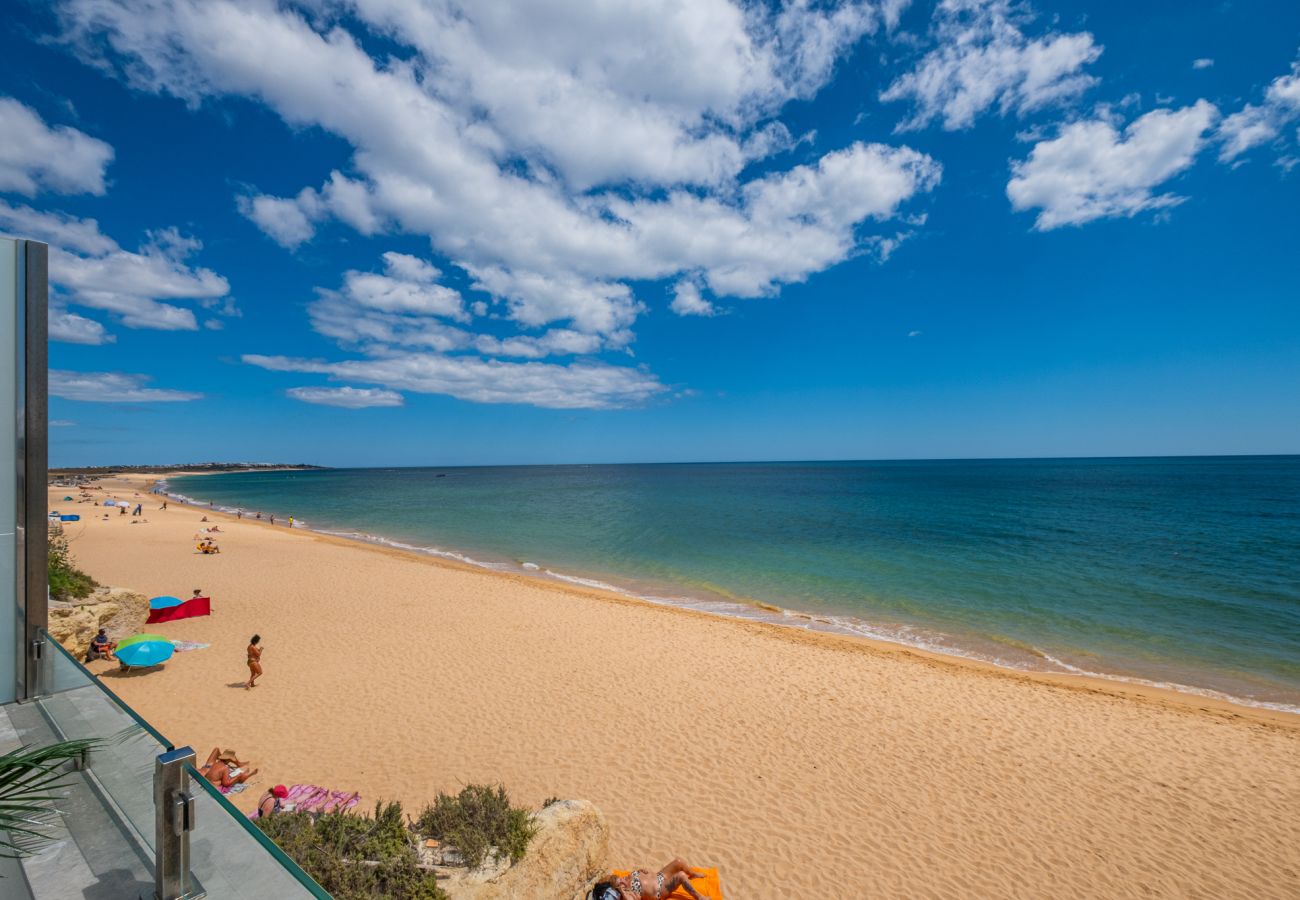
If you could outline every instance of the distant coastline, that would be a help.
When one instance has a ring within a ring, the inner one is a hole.
[[[300,463],[204,462],[200,463],[163,465],[130,465],[67,467],[49,468],[48,473],[50,477],[79,475],[84,476],[107,477],[117,474],[208,474],[255,471],[280,471],[323,470],[330,467]]]

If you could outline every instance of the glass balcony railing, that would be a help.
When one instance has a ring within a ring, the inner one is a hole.
[[[308,876],[250,820],[227,800],[216,787],[192,769],[189,774],[195,797],[197,828],[191,837],[190,852],[191,872],[210,897],[235,898],[242,900],[309,897],[329,900],[330,896]]]
[[[190,764],[173,767],[165,775],[159,757],[175,749],[171,743],[106,688],[47,633],[41,665],[41,695],[35,703],[6,708],[24,743],[40,745],[67,739],[89,738],[101,741],[80,767],[82,778],[74,778],[60,807],[70,844],[84,850],[73,866],[55,855],[23,861],[34,898],[81,896],[84,890],[69,880],[77,877],[99,889],[111,884],[122,896],[153,895],[153,878],[176,852],[176,838],[168,832],[173,822],[187,819],[192,827],[187,831],[189,867],[177,896],[256,900],[265,897],[328,900],[329,896]],[[156,788],[163,777],[194,799],[188,816],[155,809]],[[145,885],[149,892],[136,894]]]
[[[170,743],[109,691],[53,638],[46,633],[46,646],[41,662],[42,693],[36,702],[53,732],[56,740],[93,739],[101,742],[89,755],[86,768],[91,780],[133,832],[132,836],[152,853],[154,849],[155,815],[153,796],[155,760],[159,754],[174,749]]]

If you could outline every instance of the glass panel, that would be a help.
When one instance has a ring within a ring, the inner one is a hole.
[[[173,747],[85,670],[51,637],[45,634],[46,644],[41,673],[44,691],[37,704],[58,740],[92,738],[103,741],[103,745],[91,752],[89,772],[92,782],[101,790],[109,804],[115,805],[140,842],[152,851],[155,843],[153,781],[156,756]]]
[[[23,648],[17,625],[20,613],[16,595],[16,543],[15,526],[17,515],[15,470],[17,465],[15,398],[17,389],[15,360],[18,346],[17,323],[18,294],[17,243],[10,239],[0,238],[0,358],[4,363],[0,368],[0,449],[0,504],[0,661],[0,704],[12,701],[16,695],[16,668],[12,661],[22,658]]]
[[[330,895],[323,890],[212,785],[195,770],[190,767],[191,792],[195,797],[195,826],[190,845],[191,871],[196,881],[192,888],[206,890],[208,898],[260,900],[264,898],[316,898],[330,900]]]

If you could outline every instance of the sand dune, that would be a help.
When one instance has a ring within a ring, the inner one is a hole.
[[[104,665],[105,683],[179,744],[233,746],[263,768],[262,783],[310,781],[415,805],[470,781],[501,781],[520,800],[534,804],[551,795],[591,799],[608,814],[617,864],[658,866],[674,855],[719,868],[729,897],[1300,897],[1300,719],[1078,679],[1022,676],[858,640],[727,620],[471,569],[370,546],[222,517],[222,555],[197,556],[191,540],[202,511],[150,502],[145,525],[85,518],[67,530],[78,562],[103,583],[183,596],[197,586],[214,597],[214,616],[157,626],[168,637],[212,643],[211,648],[179,655],[162,670],[123,678]],[[257,690],[245,691],[244,647],[253,631],[264,636],[266,676]]]

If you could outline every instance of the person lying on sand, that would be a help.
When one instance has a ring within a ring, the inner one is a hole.
[[[683,887],[695,900],[703,900],[701,896],[689,882],[691,878],[704,877],[702,873],[690,868],[681,858],[676,858],[656,873],[643,869],[634,870],[627,876],[613,877],[609,880],[596,884],[591,893],[592,900],[662,900],[679,887]]]
[[[199,771],[211,783],[219,788],[228,789],[234,785],[243,783],[258,773],[258,769],[239,771],[247,763],[242,763],[231,755],[223,756],[219,748],[214,748],[209,755],[205,764],[199,767]],[[229,762],[234,762],[236,774],[232,775],[232,769]]]
[[[283,810],[283,802],[288,795],[288,791],[285,785],[276,785],[263,794],[259,801],[257,812],[257,818],[266,818]]]

